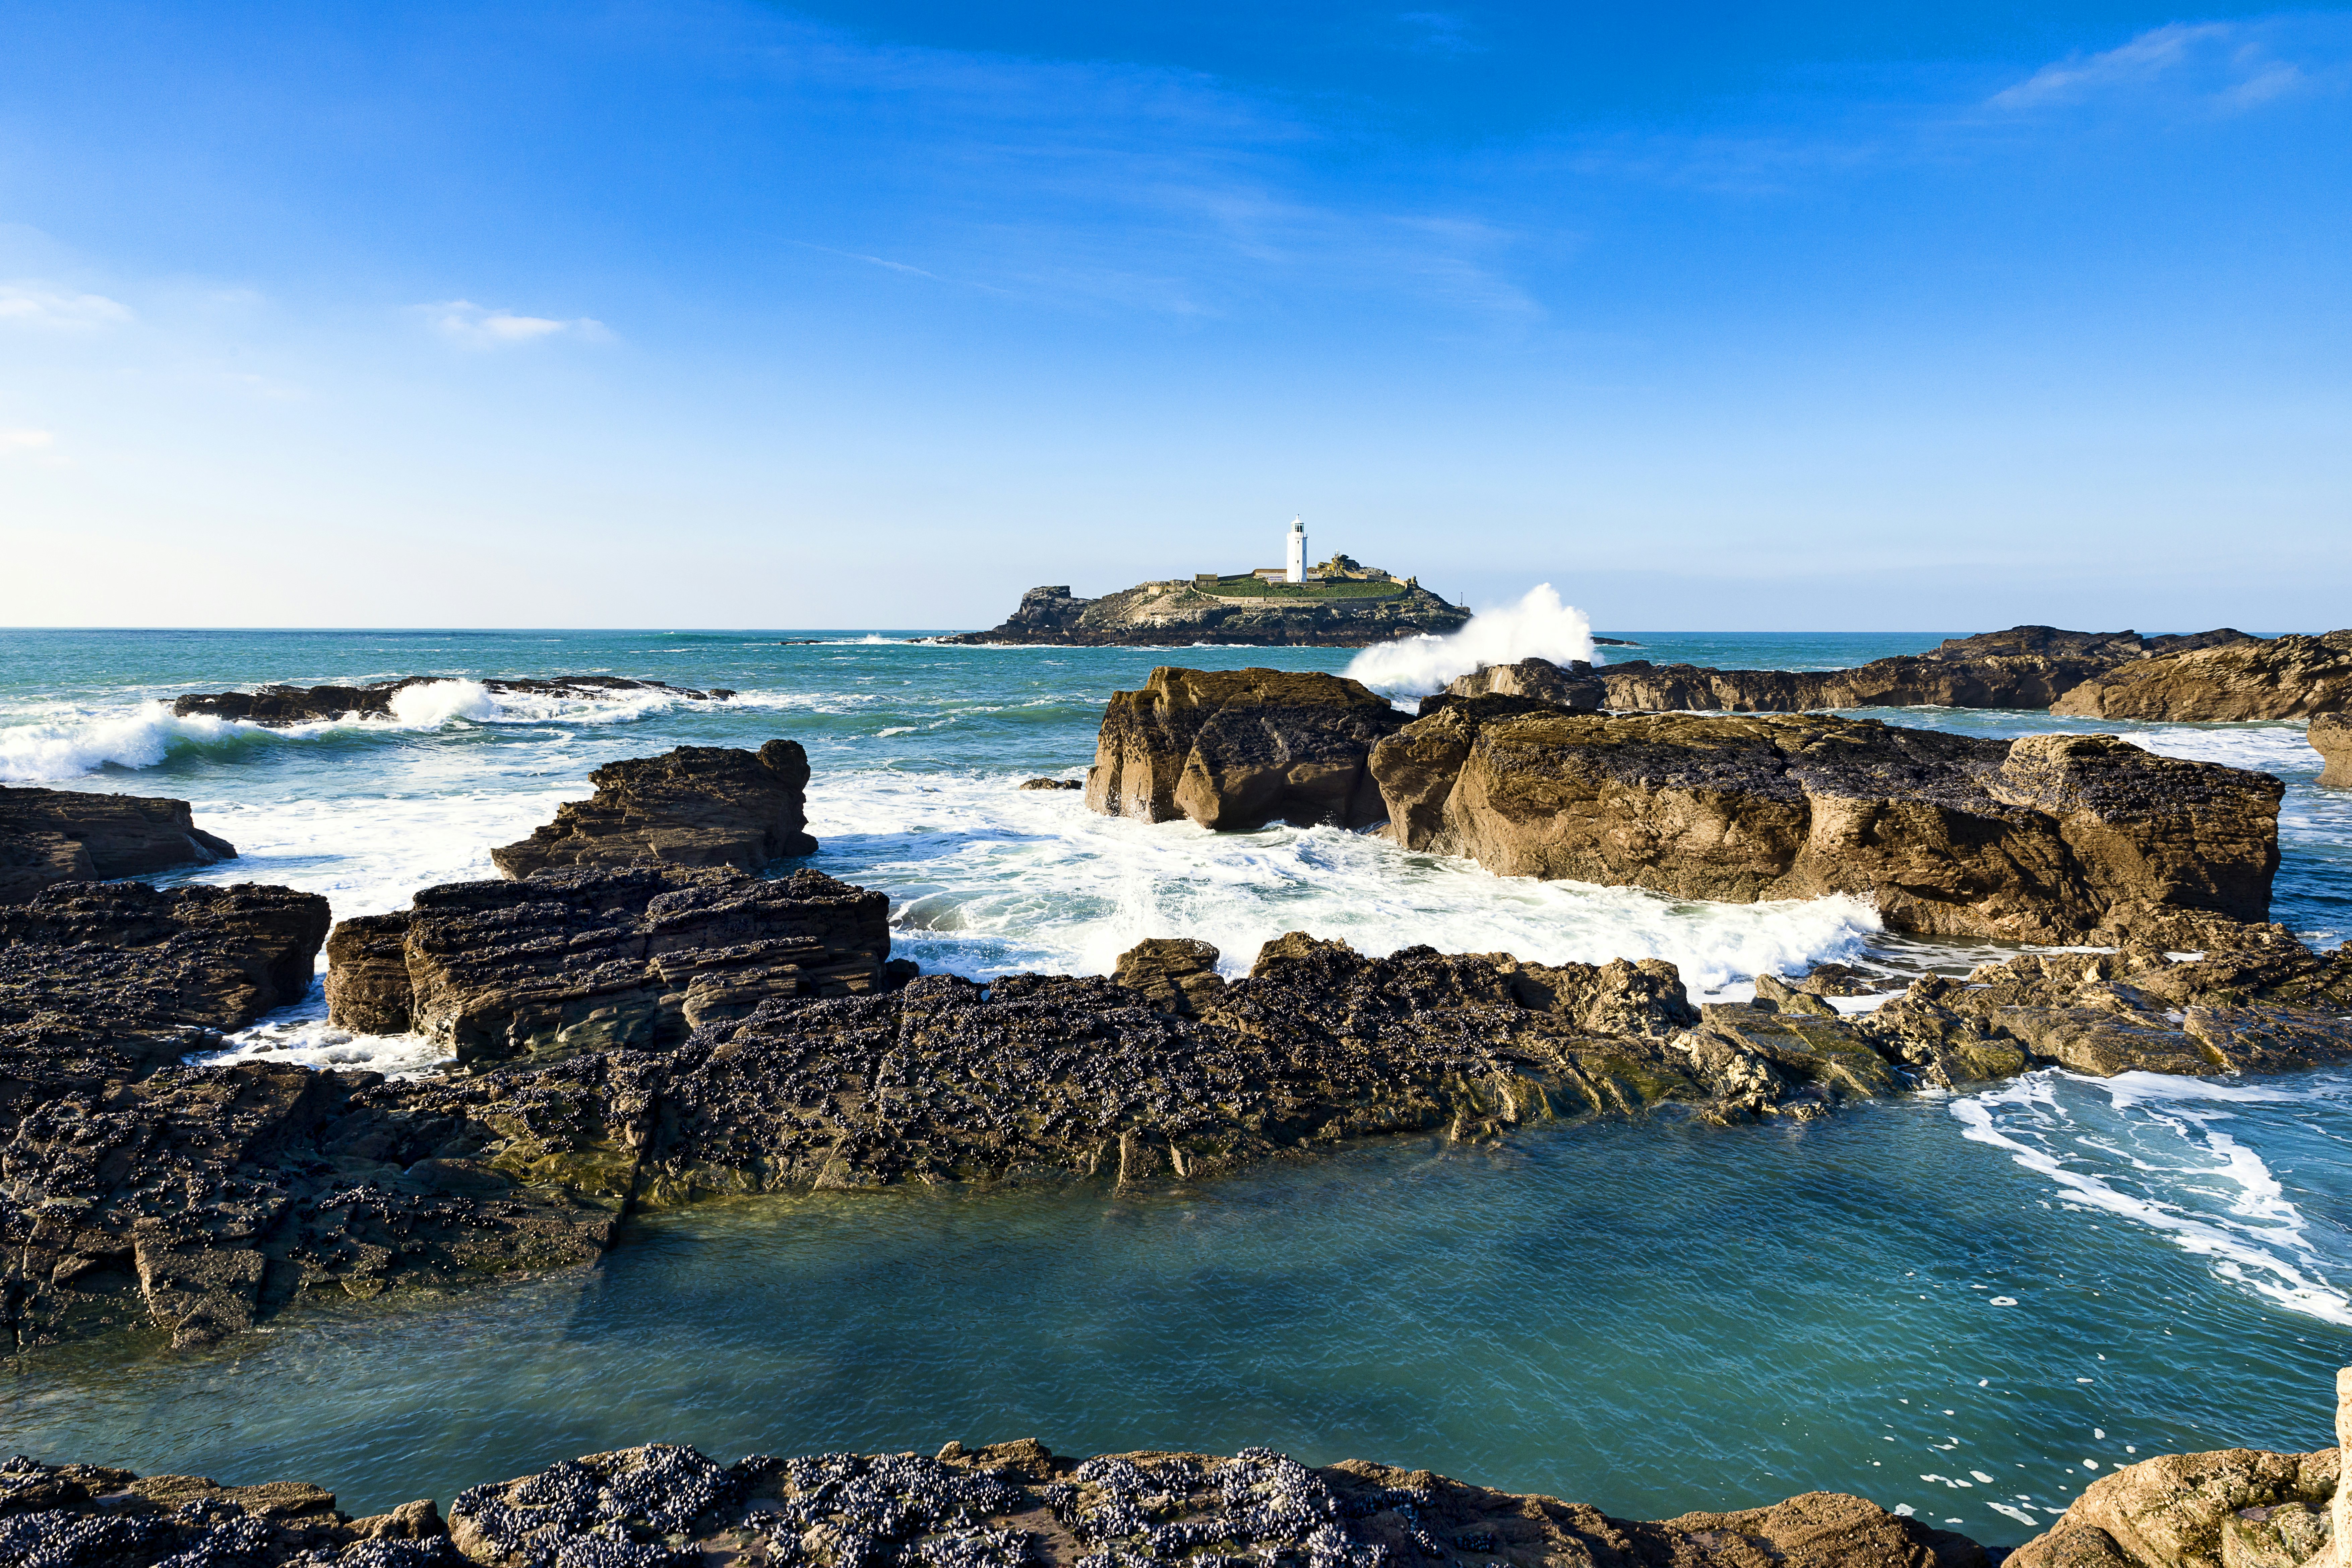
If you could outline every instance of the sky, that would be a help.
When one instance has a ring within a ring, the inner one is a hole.
[[[1042,583],[1099,595],[1147,579],[1276,564],[1293,513],[1318,556],[1338,549],[1481,606],[1548,581],[1606,629],[1969,631],[2032,621],[2094,629],[2324,630],[2352,619],[2352,13],[2127,4],[1516,5],[863,3],[0,4],[0,625],[982,627]]]

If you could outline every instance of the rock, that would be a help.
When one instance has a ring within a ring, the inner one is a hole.
[[[1066,585],[1035,587],[1025,593],[1013,616],[994,629],[938,638],[940,642],[969,645],[1041,644],[1062,646],[1185,646],[1201,642],[1265,646],[1358,647],[1423,635],[1442,635],[1465,625],[1471,615],[1409,580],[1399,582],[1382,575],[1381,580],[1288,587],[1248,580],[1152,582],[1092,600],[1073,596]]]
[[[2117,1469],[2091,1483],[2048,1534],[2021,1547],[2010,1561],[2028,1568],[2054,1568],[2070,1556],[2096,1561],[2106,1548],[2132,1568],[2252,1568],[2270,1563],[2300,1568],[2328,1533],[2320,1524],[2338,1490],[2338,1450],[2289,1456],[2239,1448],[2202,1454],[2163,1456]]]
[[[2298,718],[2352,710],[2352,630],[2337,630],[2319,636],[2287,635],[2274,639],[2194,648],[2126,665],[2080,684],[2053,703],[2053,713],[2162,721],[2263,721]]]
[[[1587,661],[1575,660],[1566,669],[1549,660],[1532,658],[1512,664],[1481,667],[1475,672],[1456,679],[1446,689],[1453,695],[1465,697],[1497,695],[1532,698],[1576,711],[1594,711],[1602,707],[1607,698],[1607,687]]]
[[[1926,933],[2068,942],[2102,927],[2185,913],[2245,922],[2267,917],[2282,785],[2269,775],[2158,756],[2110,736],[2037,736],[2004,742],[1830,717],[1591,716],[1527,710],[1518,699],[1460,699],[1379,742],[1369,760],[1395,837],[1408,847],[1467,856],[1497,874],[1562,878],[1733,902],[1846,893],[1869,900],[1890,927]]]
[[[410,688],[466,679],[447,676],[414,676],[352,686],[325,685],[303,688],[288,685],[265,685],[251,692],[191,693],[174,699],[172,710],[176,717],[212,717],[276,727],[350,718],[390,718],[395,695]],[[735,694],[726,688],[702,690],[667,686],[666,682],[599,675],[531,679],[489,679],[479,682],[491,695],[514,694],[584,698],[625,691],[653,691],[689,700],[725,700]]]
[[[727,866],[753,872],[780,858],[814,854],[818,843],[805,832],[804,793],[811,768],[799,743],[779,739],[766,742],[757,753],[736,748],[681,746],[658,757],[623,760],[601,766],[589,775],[596,793],[589,801],[562,803],[553,823],[536,828],[530,838],[491,850],[491,859],[503,875],[517,879],[556,867],[612,867],[654,863],[679,867]]]
[[[746,1015],[770,997],[856,995],[882,987],[889,945],[887,898],[807,869],[772,882],[723,868],[542,870],[526,880],[451,884],[419,891],[409,911],[342,922],[330,942],[329,1016],[338,1026],[371,1033],[416,1032],[448,1045],[461,1065],[527,1056],[545,1059],[596,1048],[668,1048],[702,1024]]]
[[[1838,1010],[1814,993],[1793,986],[1769,973],[1760,973],[1755,977],[1757,1005],[1781,1013],[1827,1017],[1839,1017]]]
[[[1205,671],[1163,667],[1154,669],[1142,691],[1114,693],[1106,711],[1087,786],[1087,805],[1095,811],[1159,822],[1183,816],[1209,828],[1247,830],[1278,820],[1304,826],[1367,826],[1381,819],[1383,805],[1365,765],[1373,743],[1406,723],[1404,716],[1360,683],[1327,674],[1262,669]]]
[[[1023,791],[1077,791],[1085,788],[1084,780],[1068,780],[1047,777],[1035,777],[1024,781],[1016,787]]]
[[[330,916],[326,899],[267,885],[194,886],[161,890],[142,883],[52,885],[26,903],[0,907],[0,1047],[104,1047],[137,1060],[161,1062],[219,1045],[218,1032],[243,1028],[268,1012],[299,1001],[308,991]]]
[[[1207,942],[1188,939],[1148,939],[1119,956],[1112,977],[1118,984],[1143,994],[1160,1011],[1193,1016],[1199,1011],[1196,1002],[1207,1000],[1223,989],[1224,982],[1216,971],[1219,951]]]
[[[23,902],[44,887],[68,881],[88,881],[151,875],[185,866],[210,864],[237,857],[233,844],[194,826],[190,804],[175,799],[0,785],[0,904]]]
[[[2317,782],[2321,786],[2352,789],[2352,714],[2336,712],[2313,715],[2306,732],[2311,744],[2322,756],[2326,767]]]

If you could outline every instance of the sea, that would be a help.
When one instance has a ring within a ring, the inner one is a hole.
[[[647,1440],[689,1442],[714,1455],[917,1449],[1034,1436],[1062,1454],[1271,1445],[1312,1464],[1360,1457],[1650,1518],[1843,1489],[2000,1545],[2035,1534],[2094,1479],[2138,1457],[2238,1445],[2303,1450],[2330,1442],[2333,1371],[2352,1351],[2352,1074],[2093,1080],[2050,1069],[1971,1095],[1909,1095],[1799,1124],[1720,1130],[1669,1121],[1537,1128],[1487,1147],[1408,1136],[1170,1190],[901,1191],[720,1202],[634,1220],[605,1260],[580,1273],[362,1301],[304,1299],[263,1329],[205,1351],[173,1352],[150,1331],[22,1354],[0,1368],[0,1451],[253,1482],[310,1479],[359,1513]],[[894,952],[936,973],[1101,972],[1145,936],[1202,937],[1240,974],[1266,939],[1298,929],[1378,954],[1416,943],[1554,962],[1664,957],[1700,999],[1743,999],[1758,975],[1841,960],[1901,985],[2019,951],[1890,934],[1854,900],[1727,905],[1514,878],[1329,827],[1223,834],[1093,816],[1076,792],[1020,791],[1023,779],[1083,777],[1106,700],[1163,664],[1354,672],[1402,703],[1481,660],[1584,652],[1584,618],[1539,592],[1447,637],[1387,649],[964,647],[917,630],[0,631],[0,783],[182,797],[240,857],[175,879],[280,883],[325,894],[339,918],[401,908],[420,887],[493,876],[489,848],[525,837],[608,760],[787,736],[808,749],[814,867],[890,895]],[[2322,948],[2352,931],[2352,792],[2325,791],[2300,723],[2154,725],[1925,709],[1865,712],[1891,723],[1992,735],[2105,730],[2161,752],[2267,771],[2286,782],[2274,916]],[[1618,631],[1593,657],[1802,670],[1927,650],[1948,633],[1766,635]],[[170,714],[176,693],[417,676],[392,719],[268,728]],[[333,1030],[316,990],[226,1052],[404,1074],[442,1070],[429,1041]],[[492,694],[486,679],[606,673],[737,693],[720,703],[646,689],[583,700]]]

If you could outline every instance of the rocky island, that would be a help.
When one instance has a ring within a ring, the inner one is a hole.
[[[183,694],[172,701],[174,717],[212,717],[275,728],[347,718],[386,719],[394,716],[398,697],[412,689],[467,679],[448,676],[409,676],[348,686],[329,684],[306,687],[267,683],[251,691]],[[698,689],[668,686],[666,682],[603,675],[587,675],[534,679],[486,679],[479,683],[490,695],[510,694],[583,699],[637,691],[655,692],[693,701],[724,701],[735,694],[727,689]]]

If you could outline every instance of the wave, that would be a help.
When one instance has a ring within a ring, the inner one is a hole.
[[[176,748],[237,749],[281,738],[257,726],[212,718],[175,718],[166,703],[149,700],[129,712],[100,716],[79,715],[68,721],[43,720],[0,728],[0,782],[28,783],[79,777],[108,765],[144,769],[161,763]]]
[[[2286,1309],[2337,1325],[2352,1326],[2352,1300],[2324,1271],[2347,1260],[2341,1236],[2328,1237],[2298,1209],[2258,1150],[2221,1126],[2266,1105],[2305,1110],[2315,1101],[2340,1103],[2346,1084],[2341,1079],[2311,1079],[2294,1089],[2233,1084],[2137,1071],[2100,1080],[2047,1068],[1948,1106],[1968,1139],[2007,1151],[2017,1164],[2053,1182],[2067,1202],[2145,1226],[2189,1256],[2207,1259],[2214,1275]],[[2340,1160],[2346,1151],[2331,1141],[2326,1156]],[[2317,1135],[2304,1126],[2292,1136]]]
[[[1423,636],[1367,648],[1349,663],[1345,674],[1384,695],[1396,698],[1426,696],[1482,667],[1539,658],[1562,665],[1577,660],[1594,662],[1596,657],[1589,619],[1580,610],[1564,605],[1549,584],[1537,585],[1515,605],[1479,612],[1459,630],[1444,636]]]

